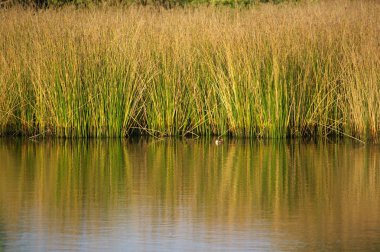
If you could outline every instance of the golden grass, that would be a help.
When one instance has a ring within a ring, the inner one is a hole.
[[[256,137],[313,136],[343,134],[365,139],[378,137],[380,128],[380,41],[380,4],[375,1],[336,1],[313,3],[270,5],[260,5],[244,10],[210,7],[165,10],[132,7],[126,8],[61,9],[36,12],[17,8],[0,11],[0,129],[3,134],[45,135],[50,134],[63,137],[120,136],[136,133],[145,133],[157,135],[198,135],[225,134]]]

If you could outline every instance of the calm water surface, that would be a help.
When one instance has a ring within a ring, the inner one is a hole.
[[[79,141],[47,140],[38,142],[4,139],[0,141],[0,251],[201,251],[314,251],[367,250],[380,251],[380,146],[343,143],[260,142],[256,141],[230,140],[218,147],[210,140],[101,140]]]

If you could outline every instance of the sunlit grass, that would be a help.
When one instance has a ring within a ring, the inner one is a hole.
[[[0,11],[0,128],[1,134],[50,135],[65,137],[78,137],[99,136],[118,137],[136,133],[164,136],[227,134],[238,136],[260,137],[323,136],[330,134],[343,134],[364,139],[378,137],[380,128],[380,70],[379,19],[380,3],[374,2],[339,1],[331,3],[264,5],[245,10],[209,7],[162,10],[132,7],[125,9],[109,8],[48,10],[38,12],[16,8]]]

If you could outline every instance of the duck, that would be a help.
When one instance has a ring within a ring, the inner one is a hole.
[[[218,145],[224,144],[223,143],[223,139],[219,137],[215,140],[215,144]]]

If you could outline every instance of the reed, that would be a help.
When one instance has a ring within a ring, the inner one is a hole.
[[[330,2],[270,5],[259,5],[243,10],[217,7],[179,8],[167,10],[146,7],[73,9],[69,7],[57,10],[50,9],[38,11],[15,8],[0,11],[0,134],[19,134],[31,136],[53,135],[59,137],[118,137],[134,134],[145,134],[164,136],[228,134],[234,136],[282,138],[280,137],[346,135],[362,139],[373,139],[379,137],[380,123],[380,46],[379,42],[380,26],[380,4],[375,1],[336,1]]]

